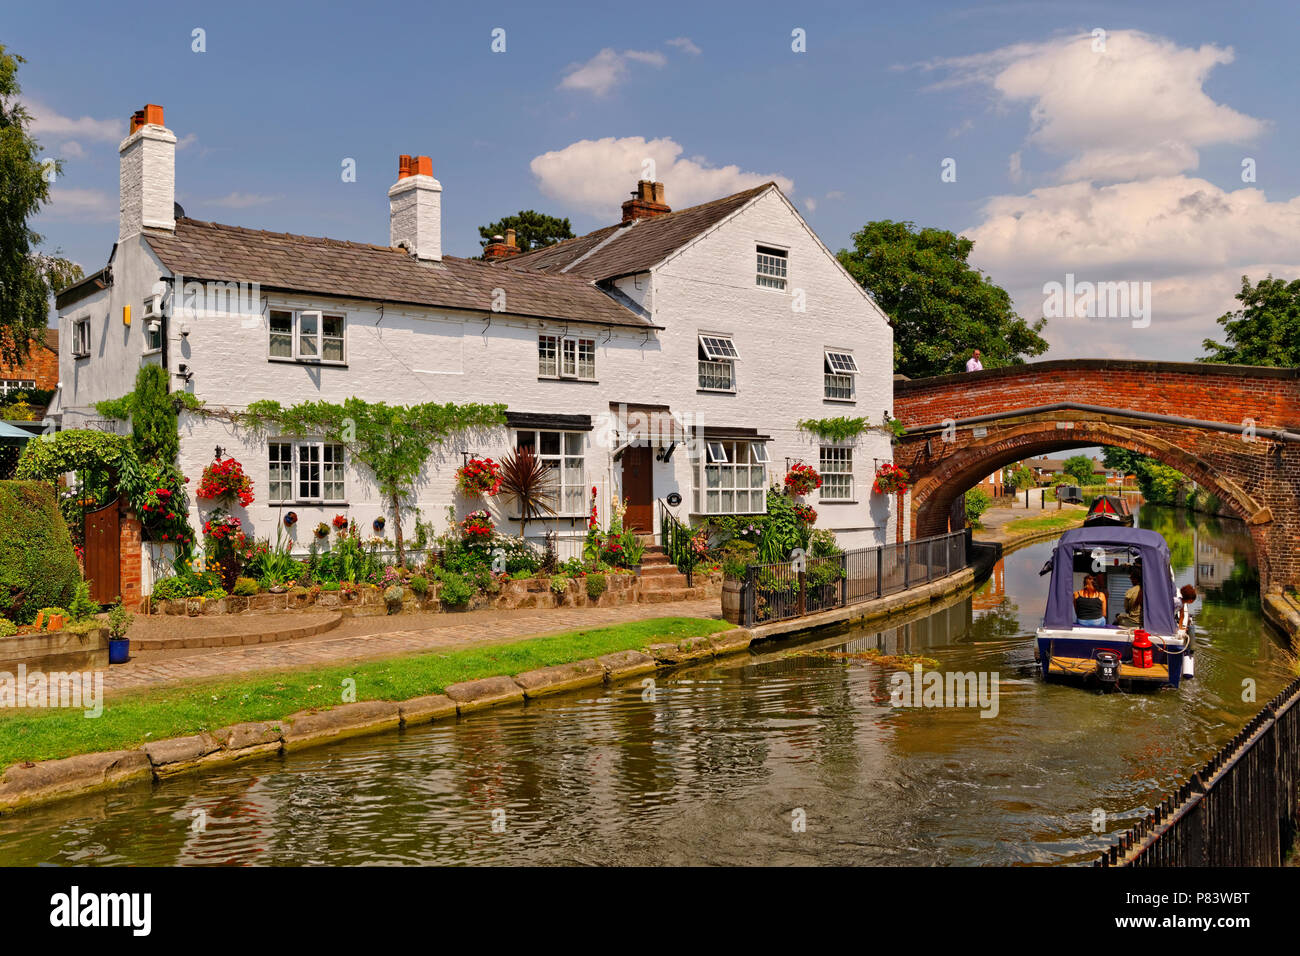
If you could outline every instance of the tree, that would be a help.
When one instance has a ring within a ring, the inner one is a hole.
[[[1004,483],[1010,486],[1017,491],[1035,487],[1037,483],[1037,479],[1032,470],[1028,466],[1021,465],[1014,468],[1011,472],[1009,477]]]
[[[486,246],[496,235],[504,236],[508,228],[516,230],[516,242],[522,253],[551,245],[574,237],[569,219],[553,217],[533,210],[521,210],[517,215],[507,216],[495,222],[479,227],[482,245]]]
[[[42,148],[27,132],[32,117],[16,100],[21,89],[17,81],[17,71],[24,58],[9,53],[0,44],[0,359],[13,366],[25,362],[33,338],[47,326],[50,294],[82,277],[81,268],[56,254],[35,251],[43,240],[27,223],[50,199],[50,182],[63,170],[60,161],[38,159]]]
[[[505,405],[431,403],[409,406],[392,406],[351,397],[340,404],[318,401],[304,402],[286,409],[273,399],[250,403],[245,414],[237,416],[240,422],[258,428],[277,425],[283,434],[317,434],[324,440],[344,444],[353,460],[371,470],[380,493],[388,500],[394,516],[394,535],[397,563],[405,563],[402,510],[434,445],[441,444],[449,435],[472,428],[505,425]]]
[[[1208,338],[1203,341],[1203,348],[1209,353],[1196,361],[1280,367],[1300,367],[1300,279],[1288,281],[1274,277],[1270,274],[1253,287],[1248,277],[1243,275],[1241,291],[1234,297],[1243,304],[1241,309],[1221,315],[1216,322],[1224,328],[1226,345]]]
[[[1102,461],[1105,466],[1118,472],[1123,476],[1140,474],[1143,468],[1155,461],[1145,455],[1122,448],[1108,446],[1102,449]]]
[[[1026,356],[1038,356],[1047,350],[1049,344],[1039,335],[1047,320],[1040,318],[1031,325],[1014,311],[1009,294],[967,263],[974,242],[944,230],[929,228],[915,229],[913,222],[871,221],[852,236],[854,250],[840,250],[839,260],[891,319],[894,327],[895,372],[915,378],[962,371],[973,349],[979,349],[986,369],[1023,363]]]
[[[1094,473],[1092,460],[1083,455],[1076,455],[1067,459],[1063,465],[1063,471],[1072,477],[1079,485],[1088,485],[1092,483]]]
[[[980,517],[990,507],[992,499],[983,488],[977,486],[965,492],[964,497],[964,505],[966,520],[971,526],[978,526]]]

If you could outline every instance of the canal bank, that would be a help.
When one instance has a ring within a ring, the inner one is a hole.
[[[754,628],[736,627],[673,641],[652,641],[641,647],[592,658],[584,657],[520,673],[502,674],[450,684],[439,693],[425,693],[403,700],[367,700],[296,712],[278,718],[242,722],[194,734],[152,741],[127,749],[85,753],[56,759],[13,763],[0,776],[0,815],[82,794],[163,780],[175,776],[416,725],[457,718],[492,707],[521,706],[537,698],[600,685],[614,685],[670,671],[682,665],[748,653],[752,644],[805,635],[825,629],[858,626],[921,610],[972,588],[987,577],[1003,552],[998,544],[977,543],[971,546],[969,566],[944,577],[882,598]]]

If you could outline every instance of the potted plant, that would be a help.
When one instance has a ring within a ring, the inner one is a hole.
[[[297,523],[298,517],[295,511],[288,511],[283,517],[283,524],[287,527],[292,527]]]
[[[124,608],[119,600],[113,606],[108,613],[109,631],[109,664],[124,663],[129,660],[129,640],[127,633],[133,621],[130,613]]]
[[[330,531],[330,526],[325,522],[323,521],[318,523],[315,529],[315,536],[320,539],[328,538]]]
[[[345,531],[348,526],[348,519],[346,515],[342,514],[336,514],[332,520],[332,524],[335,530],[341,533]]]
[[[252,480],[243,472],[242,466],[234,457],[217,460],[205,467],[196,494],[197,498],[213,500],[229,504],[237,499],[245,508],[254,501]]]
[[[793,512],[797,520],[805,524],[810,525],[815,524],[817,517],[817,512],[812,506],[802,503],[796,503],[793,507]]]
[[[48,631],[55,631],[62,630],[68,613],[64,609],[57,607],[48,607],[41,610],[38,620],[39,622],[43,617],[44,625],[44,629]]]
[[[469,497],[490,496],[496,495],[500,489],[502,480],[501,465],[490,458],[472,457],[456,473],[456,483],[458,491]]]
[[[477,510],[466,516],[461,525],[463,536],[468,543],[485,542],[490,540],[494,533],[494,527],[490,514],[485,510]]]
[[[889,462],[885,462],[877,469],[873,489],[875,493],[888,495],[893,494],[905,494],[909,488],[910,476],[907,471]]]
[[[382,535],[386,525],[386,519],[382,514],[373,520],[372,527],[376,535]]]
[[[809,465],[799,462],[791,466],[784,479],[784,485],[788,494],[799,496],[808,494],[822,485],[822,479],[819,473]]]

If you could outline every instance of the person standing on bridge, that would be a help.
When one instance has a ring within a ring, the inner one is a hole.
[[[979,349],[975,349],[971,358],[967,360],[965,368],[967,373],[974,372],[983,370],[983,366],[980,358],[981,354]]]

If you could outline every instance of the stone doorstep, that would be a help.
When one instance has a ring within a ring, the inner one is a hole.
[[[301,711],[286,718],[287,726],[283,734],[284,750],[290,751],[386,729],[396,728],[401,724],[397,703],[386,701],[372,701],[345,704],[323,711]]]
[[[523,689],[526,700],[552,694],[603,684],[606,676],[605,669],[596,659],[586,659],[581,661],[542,668],[516,675],[513,680]]]
[[[463,714],[505,704],[522,702],[524,698],[523,690],[512,678],[505,676],[498,676],[452,684],[445,689],[446,695],[456,703],[458,713]]]
[[[606,681],[610,683],[652,673],[659,669],[654,657],[640,651],[628,650],[604,655],[596,659],[605,672]]]
[[[447,717],[457,716],[457,704],[445,695],[433,694],[397,703],[400,720],[403,726],[419,723],[428,723]]]
[[[18,764],[10,766],[0,778],[0,807],[7,811],[33,804],[91,791],[120,786],[153,778],[150,760],[143,750],[121,750],[81,755],[36,763],[29,767]]]

